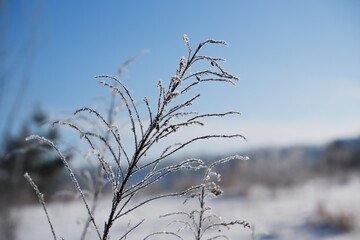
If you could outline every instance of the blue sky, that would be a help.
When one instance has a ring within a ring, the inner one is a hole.
[[[181,56],[188,53],[182,37],[185,32],[194,48],[200,42],[210,38],[224,40],[229,43],[230,47],[214,46],[204,49],[204,54],[227,58],[224,68],[241,79],[236,88],[225,85],[211,85],[206,89],[198,106],[201,112],[221,112],[236,109],[244,114],[239,118],[231,118],[209,123],[199,134],[211,130],[230,133],[242,133],[249,139],[248,143],[232,142],[219,143],[214,141],[211,145],[196,145],[202,151],[213,145],[212,151],[218,152],[264,146],[282,146],[296,144],[324,143],[338,137],[357,136],[360,131],[360,1],[200,1],[35,1],[31,3],[24,1],[14,1],[9,5],[10,32],[7,40],[10,47],[27,38],[26,28],[29,24],[29,16],[23,12],[35,11],[37,16],[35,54],[31,70],[31,82],[27,92],[22,118],[37,104],[55,116],[60,112],[94,104],[94,97],[107,95],[106,87],[100,86],[93,76],[103,74],[116,75],[118,67],[128,59],[145,49],[150,51],[129,67],[124,81],[139,101],[145,96],[155,101],[157,79],[169,80],[174,74]],[[11,90],[15,92],[18,86],[14,85]]]

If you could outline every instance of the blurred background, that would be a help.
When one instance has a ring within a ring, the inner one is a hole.
[[[51,128],[51,121],[70,118],[74,110],[86,106],[106,104],[112,94],[93,77],[102,74],[117,76],[121,65],[130,59],[141,54],[120,76],[138,102],[146,96],[151,104],[157,105],[157,83],[160,78],[167,82],[174,75],[181,57],[187,55],[187,49],[182,37],[187,34],[193,47],[208,39],[226,40],[230,46],[211,46],[203,50],[204,54],[228,59],[223,65],[226,70],[240,78],[237,86],[209,84],[196,106],[202,112],[242,111],[241,116],[218,119],[191,133],[199,135],[210,133],[243,134],[249,141],[233,140],[215,141],[193,144],[179,158],[195,156],[210,161],[235,154],[248,155],[251,161],[233,163],[218,170],[225,176],[222,182],[227,198],[233,201],[242,218],[253,222],[258,230],[256,239],[305,239],[360,239],[360,207],[358,203],[360,196],[360,1],[350,1],[211,1],[114,1],[110,2],[88,1],[40,1],[0,0],[0,215],[0,239],[29,239],[24,230],[31,222],[22,211],[12,212],[10,208],[16,206],[29,207],[36,202],[36,197],[22,176],[26,172],[30,172],[49,202],[56,202],[58,187],[71,191],[61,162],[53,152],[46,148],[39,148],[25,141],[25,137],[34,134],[45,136],[62,144],[72,165],[81,172],[88,164],[70,149],[73,145],[80,148],[78,137],[66,130]],[[162,186],[178,186],[178,176],[174,175]],[[176,141],[182,141],[189,138],[189,133],[184,132],[177,135]],[[34,231],[34,239],[47,239],[49,235],[37,235]],[[282,211],[287,213],[278,219],[273,216]],[[246,203],[255,208],[246,213]],[[67,239],[77,239],[71,235]]]

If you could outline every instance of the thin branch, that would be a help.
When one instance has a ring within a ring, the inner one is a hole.
[[[130,161],[126,151],[125,150],[121,142],[120,133],[118,128],[115,124],[115,126],[112,125],[107,121],[105,119],[99,112],[92,108],[86,107],[85,107],[75,111],[73,115],[76,116],[77,116],[78,113],[85,111],[89,111],[90,113],[94,113],[97,117],[101,119],[104,124],[106,125],[108,131],[109,130],[111,132],[119,147],[124,154],[128,162]],[[119,157],[119,162],[117,162],[117,163],[120,168],[120,159]],[[112,129],[115,128],[115,131]],[[116,157],[115,158],[116,160]]]
[[[234,134],[236,135],[208,135],[194,138],[187,142],[183,144],[179,147],[167,154],[162,157],[158,158],[161,159],[165,158],[167,157],[178,151],[184,147],[196,141],[207,139],[216,138],[241,138],[245,140],[247,140],[244,136],[239,134]]]
[[[192,121],[199,118],[210,117],[222,117],[228,115],[232,115],[236,114],[241,115],[241,112],[235,111],[229,111],[231,112],[221,113],[205,114],[199,115],[189,119],[188,121]]]
[[[171,235],[178,238],[179,239],[183,240],[184,239],[177,234],[172,232],[162,231],[164,232],[156,232],[151,234],[144,238],[144,240],[145,240],[152,236],[164,234],[167,235]]]
[[[144,101],[147,107],[149,115],[150,123],[151,126],[153,120],[152,116],[152,112],[147,98],[145,96]]]
[[[135,124],[132,112],[129,104],[128,101],[125,96],[120,89],[104,81],[100,81],[100,83],[104,85],[109,87],[110,89],[114,90],[119,93],[122,98],[124,101],[129,114],[129,117],[131,121],[132,126],[132,130],[134,138],[135,144],[135,151],[137,151],[138,145],[137,147],[138,140],[137,142],[137,137]],[[106,77],[104,76],[98,76],[99,78],[102,77]]]
[[[125,91],[130,100],[135,111],[140,128],[142,136],[143,138],[144,136],[143,126],[141,121],[140,116],[136,107],[135,101],[134,100],[127,87],[117,78],[112,76],[106,75],[100,75],[102,76],[97,76],[94,78],[107,78],[115,80],[118,84],[120,84]]]
[[[141,221],[136,225],[126,232],[119,240],[125,239],[128,234],[135,229],[141,225],[145,220],[144,218],[142,221]]]
[[[98,228],[94,218],[92,215],[91,211],[87,202],[84,195],[83,191],[82,191],[78,182],[74,174],[67,161],[57,146],[55,146],[53,142],[43,137],[37,136],[38,135],[33,135],[31,136],[26,138],[26,142],[27,141],[35,139],[41,142],[45,143],[50,146],[54,148],[57,152],[60,158],[68,171],[73,182],[83,201],[88,212],[88,214],[90,218],[90,220],[93,224],[95,228],[98,235],[99,239],[101,239],[101,236]]]
[[[45,203],[43,195],[39,190],[37,185],[34,182],[27,172],[23,175],[30,184],[36,193],[38,197],[39,201],[43,207],[43,209],[46,215],[47,219],[48,222],[51,229],[51,230],[54,240],[58,240],[57,239],[52,223],[48,214],[48,212]]]
[[[117,218],[121,217],[138,208],[145,204],[153,201],[158,199],[170,197],[175,197],[184,195],[188,193],[188,192],[193,190],[199,188],[199,186],[194,186],[196,187],[192,187],[184,191],[177,193],[166,194],[150,198],[144,201],[132,208],[123,213],[118,216],[117,217]]]

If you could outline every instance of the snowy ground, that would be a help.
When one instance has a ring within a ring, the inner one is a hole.
[[[254,234],[251,230],[238,226],[232,227],[229,232],[224,231],[220,234],[227,234],[232,240],[243,239],[271,240],[284,239],[323,239],[335,240],[346,239],[360,239],[360,177],[353,177],[345,183],[321,179],[313,180],[293,188],[270,190],[259,187],[253,189],[250,195],[245,198],[221,198],[209,202],[214,211],[225,220],[233,220],[237,219],[249,221],[254,227]],[[159,221],[158,216],[173,211],[191,210],[191,205],[184,205],[177,198],[157,201],[130,215],[128,219],[131,219],[130,227],[145,219],[140,228],[129,235],[128,239],[142,239],[149,233],[166,230],[166,223],[172,219],[163,219]],[[79,239],[86,217],[83,205],[79,202],[49,204],[49,214],[53,221],[55,230],[58,236],[68,240]],[[31,240],[53,239],[41,206],[37,207],[27,207],[16,209],[14,213],[19,221],[18,232],[18,239]],[[109,209],[109,198],[104,198],[100,204],[96,218],[101,229]],[[112,233],[112,239],[120,239],[120,233],[126,231],[129,220],[115,223]],[[347,225],[355,224],[351,231],[341,231],[324,220]],[[176,239],[168,235],[161,238],[157,236],[148,239]],[[97,239],[94,230],[89,235],[88,239]],[[319,205],[324,210],[325,214],[319,214]],[[183,239],[192,239],[190,235],[185,234]]]

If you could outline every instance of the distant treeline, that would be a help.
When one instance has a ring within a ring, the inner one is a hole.
[[[347,176],[351,173],[360,171],[360,137],[356,138],[352,138],[336,140],[323,146],[297,146],[281,148],[266,148],[249,151],[242,154],[250,157],[250,161],[234,161],[217,170],[221,173],[226,176],[222,184],[231,188],[234,194],[246,194],[253,185],[260,184],[269,187],[275,187],[288,186],[300,183],[312,178],[320,177]],[[196,175],[193,175],[184,173],[181,177],[187,181],[187,185],[191,185],[195,181]],[[179,178],[179,174],[170,176],[167,180],[167,185],[180,184],[175,180]],[[209,162],[215,161],[223,156],[203,156],[199,158]]]

